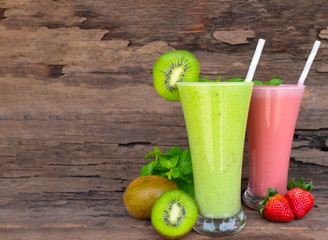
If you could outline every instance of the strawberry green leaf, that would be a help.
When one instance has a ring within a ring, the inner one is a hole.
[[[310,192],[312,191],[312,181],[308,184],[304,184],[304,178],[302,177],[298,180],[297,185],[297,187],[307,191]]]
[[[287,190],[292,190],[290,189],[296,188],[296,183],[295,185],[294,177],[287,185]]]
[[[299,188],[309,192],[313,191],[312,190],[312,181],[308,184],[304,184],[304,178],[302,177],[297,181],[296,185],[293,178],[290,182],[289,182],[287,186],[287,190],[290,190],[294,188]]]
[[[259,210],[259,214],[263,214],[264,208],[265,208],[264,205],[261,206],[264,206],[260,208]],[[260,204],[262,202],[261,200]]]
[[[261,201],[258,203],[263,206],[264,206],[266,201],[266,197],[263,197]]]
[[[271,189],[269,186],[267,193],[267,197],[263,197],[261,201],[259,203],[262,207],[259,211],[260,214],[262,214],[264,210],[266,202],[268,201],[274,196],[278,194],[277,189],[275,188]]]
[[[304,185],[304,178],[302,177],[298,180],[297,185],[297,187],[300,188]]]
[[[303,190],[305,190],[309,192],[313,191],[312,190],[312,180],[309,184],[305,185],[307,187]]]
[[[275,188],[271,189],[269,186],[268,191],[268,197],[270,198],[278,194],[277,189]]]

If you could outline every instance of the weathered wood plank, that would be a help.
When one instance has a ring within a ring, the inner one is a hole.
[[[124,188],[136,176],[133,170],[129,169],[126,174],[129,179],[110,178],[102,177],[98,178],[92,177],[45,178],[41,177],[24,179],[20,178],[6,178],[0,180],[0,193],[9,188],[15,190],[1,197],[1,220],[0,224],[1,234],[10,233],[10,236],[17,236],[21,234],[34,235],[36,228],[38,234],[47,231],[53,232],[53,238],[61,236],[64,232],[68,232],[70,237],[74,240],[72,231],[88,234],[92,231],[96,237],[101,237],[106,228],[108,240],[118,236],[119,230],[125,233],[124,237],[132,236],[130,229],[133,229],[133,233],[145,239],[150,238],[160,239],[152,227],[150,221],[143,221],[134,219],[127,213],[121,200]],[[323,224],[322,220],[326,217],[325,213],[328,206],[326,199],[327,194],[326,177],[323,173],[328,169],[309,165],[302,165],[292,162],[291,167],[291,173],[296,175],[311,171],[314,175],[312,180],[316,183],[313,192],[316,197],[315,207],[305,219],[282,225],[268,222],[260,217],[256,211],[251,210],[244,206],[245,211],[248,217],[248,222],[244,230],[237,235],[238,239],[247,239],[247,237],[256,237],[261,238],[268,234],[274,237],[280,236],[284,239],[292,239],[288,232],[293,231],[293,237],[297,236],[303,239],[310,239],[314,236],[322,240],[327,230],[327,223]],[[192,233],[185,239],[201,239],[199,235]],[[246,180],[243,180],[243,190],[246,186]],[[309,234],[310,229],[315,232]]]
[[[129,182],[138,176],[141,168],[147,161],[141,159],[156,146],[166,152],[171,146],[188,147],[188,141],[180,103],[167,102],[159,97],[152,86],[152,67],[158,57],[165,52],[176,49],[190,50],[199,60],[201,77],[214,80],[220,75],[225,79],[245,76],[258,39],[264,37],[267,41],[255,77],[260,80],[267,80],[273,77],[282,77],[286,83],[296,83],[315,39],[320,39],[322,44],[306,81],[306,88],[295,132],[289,176],[297,178],[301,176],[314,182],[315,207],[305,219],[282,225],[267,222],[259,217],[256,212],[244,207],[248,220],[245,229],[231,239],[325,239],[328,230],[326,213],[328,206],[327,168],[328,106],[327,91],[328,64],[327,17],[328,2],[323,0],[312,2],[302,0],[297,3],[282,1],[230,1],[224,0],[167,2],[163,1],[126,1],[84,0],[80,1],[50,0],[0,0],[0,235],[0,239],[161,239],[148,221],[141,221],[131,218],[123,207],[122,195]],[[242,189],[246,189],[248,174],[247,148],[246,144],[243,172]],[[208,239],[193,232],[185,239]]]

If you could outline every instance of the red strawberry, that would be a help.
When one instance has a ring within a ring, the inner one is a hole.
[[[289,203],[296,219],[300,219],[304,217],[313,207],[314,203],[314,199],[311,193],[310,193],[312,189],[312,182],[306,185],[304,184],[304,180],[302,176],[299,181],[295,185],[294,179],[293,179],[288,183],[287,188],[289,190],[285,195],[285,196]]]
[[[275,188],[273,189],[269,188],[268,191],[268,196],[261,201],[260,203],[263,207],[258,211],[262,214],[263,212],[264,217],[269,220],[275,222],[291,222],[294,218],[294,216],[289,204],[287,200],[284,196],[280,195],[277,194],[277,189]]]

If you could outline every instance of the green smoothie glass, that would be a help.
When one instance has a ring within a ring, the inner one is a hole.
[[[235,82],[231,83],[225,82],[179,82],[178,85],[188,136],[192,160],[195,192],[195,199],[199,207],[199,216],[196,224],[193,229],[202,234],[210,236],[221,236],[230,235],[238,232],[243,228],[246,223],[246,217],[241,207],[241,181],[243,150],[244,146],[246,124],[253,84],[252,82]]]

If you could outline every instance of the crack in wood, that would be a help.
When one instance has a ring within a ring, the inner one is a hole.
[[[5,15],[4,17],[5,12],[7,9],[8,8],[0,8],[0,21],[4,19],[6,19]]]
[[[328,171],[328,166],[320,165],[322,164],[317,164],[312,162],[308,162],[299,160],[296,160],[293,156],[292,158],[291,156],[290,161],[296,162],[294,163],[299,163],[305,166],[319,166],[321,168],[327,168]]]
[[[101,214],[97,215],[91,215],[89,216],[97,218],[100,217],[123,217],[127,215],[125,214]]]
[[[132,148],[136,146],[137,145],[152,145],[152,143],[150,142],[131,142],[129,143],[119,143],[118,146],[121,147],[125,147]]]
[[[105,165],[108,163],[104,162],[100,162],[102,163],[94,163],[78,164],[74,164],[70,163],[64,164],[54,163],[46,164],[44,165],[51,166],[56,166],[61,167],[59,166],[68,167],[77,167],[94,166]],[[88,159],[91,157],[86,157],[84,158]],[[76,158],[78,159],[82,158],[80,157]],[[104,158],[106,157],[102,157],[100,158]]]
[[[63,67],[66,65],[48,65],[49,69],[48,76],[50,78],[58,78],[64,75],[66,73],[63,73]]]
[[[296,143],[301,141],[305,141],[309,143],[295,147],[293,147],[293,149],[297,149],[306,148],[316,149],[320,151],[326,152],[328,151],[328,147],[326,143],[327,143],[328,137],[324,132],[328,130],[327,129],[313,130],[299,130],[299,129],[295,132],[294,137],[295,144]]]
[[[37,178],[42,176],[34,175],[36,176],[19,176],[15,177],[11,176],[0,176],[0,179],[22,179],[33,178]]]
[[[99,193],[109,193],[114,192],[117,190],[112,191],[100,190],[90,190],[87,192],[60,192],[65,195],[68,194],[70,194],[80,196],[89,196],[104,195]]]
[[[312,129],[306,129],[298,128],[297,131],[312,132],[327,131],[328,131],[328,128],[324,128]]]
[[[62,176],[60,177],[69,178],[103,178],[99,175],[64,175],[66,176]]]

